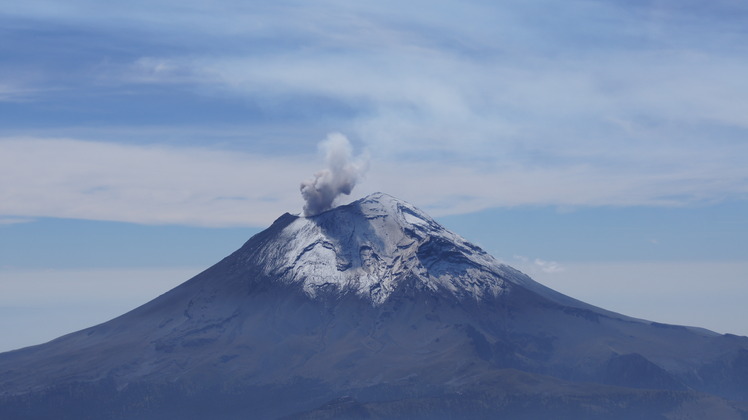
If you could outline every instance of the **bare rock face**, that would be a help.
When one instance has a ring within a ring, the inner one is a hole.
[[[40,345],[0,354],[0,418],[26,419],[297,418],[607,418],[685,418],[697,412],[703,418],[739,418],[746,415],[748,338],[718,334],[698,328],[666,325],[635,319],[591,306],[546,288],[439,225],[426,214],[401,200],[379,193],[309,218],[286,214],[225,259],[171,291],[118,318]]]

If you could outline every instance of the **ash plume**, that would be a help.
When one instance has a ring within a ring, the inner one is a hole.
[[[327,168],[316,173],[313,179],[301,183],[300,190],[305,202],[303,209],[304,216],[312,216],[332,208],[335,200],[341,194],[349,195],[359,179],[368,168],[368,160],[365,155],[360,155],[354,159],[352,147],[349,141],[342,133],[330,133],[326,139],[319,144],[320,151],[324,153]]]

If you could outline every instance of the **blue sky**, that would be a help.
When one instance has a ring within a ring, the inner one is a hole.
[[[104,320],[153,297],[224,256],[284,212],[301,212],[299,184],[322,167],[317,144],[333,131],[348,136],[357,151],[369,155],[369,170],[350,200],[380,190],[411,202],[465,237],[552,287],[610,309],[659,321],[707,326],[721,332],[748,333],[739,320],[748,318],[737,298],[748,298],[748,56],[748,5],[734,1],[503,1],[321,2],[135,1],[120,5],[73,0],[17,2],[0,10],[0,296],[0,350],[36,343]],[[55,290],[50,283],[76,292],[79,298]],[[632,284],[628,295],[620,290],[621,281]],[[139,277],[134,288],[125,274]]]

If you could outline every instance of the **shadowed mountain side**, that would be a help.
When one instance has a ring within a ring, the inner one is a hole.
[[[745,419],[746,405],[727,401],[710,395],[688,391],[642,390],[568,382],[545,376],[526,373],[514,370],[497,370],[475,378],[473,383],[463,388],[457,393],[418,398],[405,396],[397,399],[362,402],[350,394],[327,402],[316,409],[294,414],[283,418],[287,420],[362,419],[404,419],[412,420],[469,418],[474,419],[505,418],[516,420],[554,419],[561,420],[590,420],[595,419],[618,420],[641,420],[675,418],[694,418]]]

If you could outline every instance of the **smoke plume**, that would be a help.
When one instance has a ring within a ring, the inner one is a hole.
[[[340,194],[349,195],[359,179],[364,173],[368,167],[368,162],[365,156],[361,155],[354,159],[352,153],[352,147],[347,138],[339,133],[330,133],[326,139],[319,144],[320,151],[324,153],[327,167],[314,175],[314,179],[302,182],[300,188],[305,204],[303,209],[305,217],[315,215],[332,208],[335,200]]]

